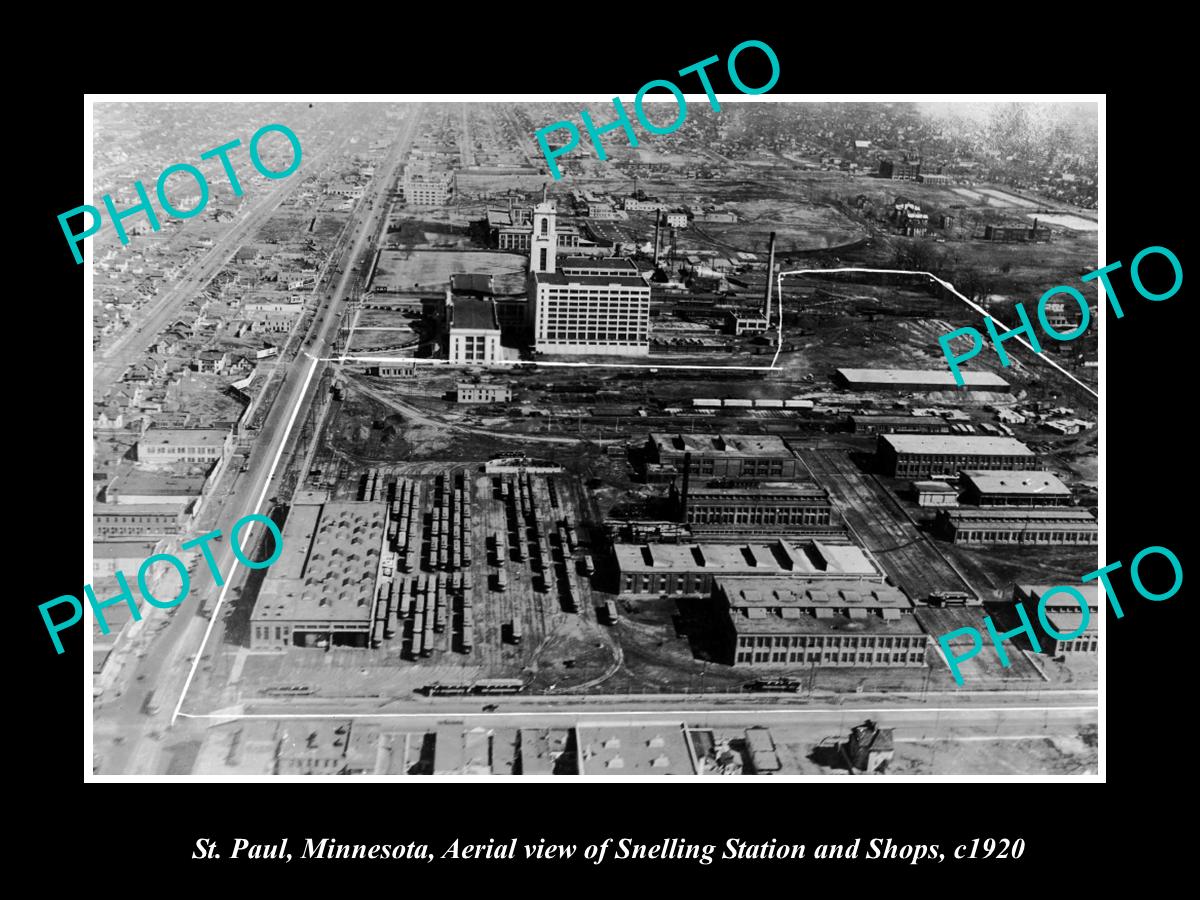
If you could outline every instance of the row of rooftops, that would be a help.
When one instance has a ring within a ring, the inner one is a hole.
[[[782,438],[772,435],[719,434],[714,435],[649,433],[649,441],[660,453],[678,453],[689,452],[694,455],[715,456],[753,456],[774,455],[792,457],[792,453]]]
[[[853,545],[841,545],[809,540],[802,547],[781,539],[768,543],[728,544],[616,544],[614,550],[621,573],[649,571],[663,572],[750,573],[757,571],[767,574],[784,573],[819,575],[824,574],[874,578],[881,578],[877,569],[860,548]]]
[[[322,504],[299,502],[291,508],[283,530],[283,551],[266,575],[252,618],[258,620],[269,618],[292,621],[369,621],[372,614],[376,580],[386,524],[386,507],[381,503],[365,501],[330,501]]]

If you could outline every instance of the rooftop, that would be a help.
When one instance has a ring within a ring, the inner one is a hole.
[[[748,495],[764,499],[774,496],[799,497],[828,497],[828,490],[812,482],[766,482],[739,487],[723,487],[703,486],[689,487],[689,499],[704,498],[735,497]]]
[[[945,510],[941,513],[954,521],[986,522],[984,521],[1009,522],[1031,521],[1046,522],[1095,523],[1095,519],[1087,509],[1070,507],[1032,508],[1021,508],[988,507],[976,509],[957,509]]]
[[[199,496],[204,486],[205,476],[178,475],[168,472],[131,468],[115,476],[109,488],[110,493],[124,495]]]
[[[276,619],[292,621],[317,622],[352,621],[367,624],[373,614],[376,580],[386,519],[386,507],[382,502],[335,501],[323,504],[296,504],[290,511],[283,532],[283,552],[268,572],[252,616],[253,620]]]
[[[453,293],[472,293],[489,295],[494,293],[494,278],[491,274],[468,273],[452,273],[450,277],[450,286]]]
[[[558,268],[563,269],[573,269],[596,270],[607,272],[627,272],[631,274],[636,274],[637,268],[633,261],[624,257],[613,257],[601,258],[570,256],[558,260]]]
[[[635,287],[644,288],[648,291],[649,287],[643,278],[634,276],[602,275],[576,275],[568,276],[560,272],[537,272],[533,274],[537,284],[546,284],[560,286],[572,285],[591,286],[605,286],[614,285],[624,287]]]
[[[494,302],[490,300],[481,300],[466,298],[454,299],[451,309],[450,318],[450,327],[454,329],[496,330],[500,329]]]
[[[921,493],[939,493],[958,494],[958,489],[953,486],[942,481],[918,481],[913,484],[914,489]]]
[[[832,579],[809,580],[798,578],[730,578],[716,581],[731,607],[790,610],[813,609],[844,610],[855,609],[876,611],[889,610],[911,610],[914,606],[907,596],[897,589],[882,585],[865,585],[861,582]]]
[[[963,470],[962,474],[967,482],[977,489],[981,494],[1011,494],[1057,496],[1071,496],[1071,491],[1059,478],[1049,471],[1037,470]]]
[[[928,387],[932,389],[958,389],[958,385],[952,372],[948,370],[927,370],[838,368],[837,372],[848,384],[907,385],[914,384]],[[993,373],[965,371],[961,372],[966,387],[983,388],[1008,388],[1008,382]]]
[[[884,434],[879,437],[880,442],[889,444],[897,453],[915,454],[976,455],[987,456],[994,455],[1027,456],[1032,460],[1035,455],[1025,444],[1013,438],[1005,437],[961,435]]]
[[[858,547],[811,541],[800,547],[783,539],[771,543],[733,544],[656,544],[650,545],[616,544],[614,549],[621,572],[642,571],[703,571],[719,574],[771,575],[788,573],[815,577],[844,575],[875,578],[880,575],[874,565]]]
[[[93,506],[93,518],[113,515],[128,516],[148,515],[176,517],[186,508],[186,501],[181,500],[173,502],[140,504],[117,504],[96,502]]]
[[[559,756],[567,752],[570,741],[571,734],[569,729],[538,729],[520,728],[520,753],[522,774],[553,774]]]
[[[578,725],[577,733],[580,750],[580,774],[592,775],[636,776],[690,775],[695,774],[690,753],[680,723],[663,723],[638,726]]]
[[[230,435],[230,430],[214,429],[159,428],[152,427],[145,432],[139,440],[139,444],[168,444],[192,446],[207,445],[219,448]]]
[[[1036,604],[1042,595],[1053,590],[1058,585],[1044,584],[1031,585],[1027,584],[1017,584],[1017,590]],[[1097,583],[1068,585],[1084,596],[1090,609],[1098,609],[1099,598]],[[1075,598],[1067,592],[1057,592],[1047,603],[1047,609],[1061,608],[1078,610],[1079,606]]]
[[[712,435],[650,433],[649,438],[661,451],[688,452],[705,455],[761,455],[768,454],[792,457],[792,453],[781,437],[770,435],[742,435],[738,434]]]

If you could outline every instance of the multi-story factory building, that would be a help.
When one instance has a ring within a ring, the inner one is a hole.
[[[405,202],[410,205],[421,206],[443,206],[453,194],[453,174],[445,171],[436,171],[426,163],[416,162],[405,167],[403,183],[403,190]]]
[[[225,429],[149,428],[137,443],[137,458],[140,463],[155,466],[169,466],[176,463],[193,464],[211,463],[220,460],[233,446],[232,431]]]
[[[752,534],[824,533],[841,530],[831,519],[831,504],[828,491],[814,483],[794,482],[766,482],[741,485],[713,484],[688,488],[686,496],[672,483],[672,494],[693,534],[709,539],[719,539],[720,535],[738,536]]]
[[[812,540],[800,544],[781,539],[768,543],[726,544],[614,544],[621,597],[630,598],[709,596],[716,577],[755,577],[768,576],[830,578],[867,583],[882,583],[883,576],[875,564],[857,546]]]
[[[889,586],[834,579],[716,578],[713,591],[715,599],[728,609],[725,625],[731,662],[735,665],[804,667],[926,667],[927,636],[915,617],[913,604],[905,594]]]
[[[1035,453],[1014,438],[962,435],[881,434],[878,439],[876,458],[881,470],[886,474],[898,477],[918,479],[939,476],[953,476],[963,469],[982,470],[1008,470],[1031,469],[1036,460]]]
[[[658,468],[660,474],[682,475],[686,465],[691,480],[738,479],[794,479],[802,475],[802,464],[781,437],[770,435],[711,435],[650,433],[646,447],[649,464]]]
[[[534,342],[537,353],[580,355],[647,355],[649,351],[650,323],[650,287],[628,259],[565,258],[560,266],[557,259],[555,212],[553,204],[544,202],[535,206],[530,267],[530,297],[534,310]]]
[[[182,510],[183,504],[174,505],[162,504],[135,504],[123,505],[103,503],[95,503],[93,509],[93,533],[96,540],[129,540],[139,538],[159,538],[180,533],[185,517]]]
[[[308,499],[293,504],[283,530],[283,548],[279,559],[270,567],[251,616],[251,649],[278,649],[290,646],[322,646],[337,645],[367,647],[374,617],[386,523],[386,507],[383,503]]]
[[[1074,507],[1011,509],[993,508],[944,510],[939,512],[935,525],[940,534],[955,544],[1009,544],[1059,546],[1078,546],[1093,545],[1098,542],[1098,524],[1088,510]]]

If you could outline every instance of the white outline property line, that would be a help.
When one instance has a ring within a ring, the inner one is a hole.
[[[735,370],[768,372],[774,370],[774,366],[709,365],[693,364],[666,364],[654,363],[640,364],[628,363],[513,360],[498,360],[482,365],[486,368],[528,366],[541,367],[595,368],[661,369]],[[408,363],[437,367],[464,368],[479,367],[479,363],[452,363],[447,360],[426,358],[404,357],[352,356],[345,355],[337,357],[324,358],[320,361],[344,364],[348,362]]]
[[[847,268],[815,269],[792,270],[780,273],[778,277],[778,287],[780,314],[778,349],[772,362],[773,369],[782,348],[782,279],[785,275],[851,273],[864,273],[918,275],[926,276],[950,291],[972,309],[984,317],[992,319],[1007,331],[1012,331],[1008,326],[956,290],[951,283],[929,272],[923,271],[851,267]],[[1037,352],[1020,336],[1015,339],[1044,362],[1057,370],[1098,400],[1098,394],[1047,356]]]
[[[928,707],[901,708],[885,707],[835,707],[826,708],[794,707],[742,708],[718,710],[587,710],[562,711],[533,709],[509,712],[476,713],[469,711],[437,711],[406,713],[276,713],[251,714],[239,713],[180,714],[183,718],[228,720],[249,719],[320,719],[451,718],[470,719],[504,717],[565,717],[579,719],[613,717],[648,716],[694,718],[700,716],[744,716],[786,714],[828,715],[833,714],[857,716],[866,713],[891,715],[921,713],[942,714],[995,713],[1020,713],[1095,712],[1099,708],[1095,706],[1080,705],[1074,706]],[[1092,689],[1079,693],[1096,693]]]
[[[319,361],[310,355],[311,364],[282,435],[279,448],[269,470],[253,512],[259,512],[268,492],[280,460],[287,445],[287,441]],[[215,605],[210,614],[209,622],[201,645],[196,654],[170,722],[171,726],[181,714],[181,707],[197,668],[203,656],[203,652],[218,617],[221,606],[232,583],[233,572],[238,563],[235,556]],[[248,537],[243,543],[242,548],[253,547],[252,543]],[[248,530],[252,536],[254,532],[253,523]]]

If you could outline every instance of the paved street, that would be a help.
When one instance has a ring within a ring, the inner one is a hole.
[[[208,613],[217,617],[211,622],[199,615],[201,610],[214,611],[218,589],[206,565],[202,564],[194,572],[191,594],[171,616],[171,625],[157,636],[128,677],[126,690],[119,697],[105,698],[96,727],[96,751],[103,755],[102,774],[141,771],[138,761],[144,737],[166,730],[189,678],[203,679],[220,650],[223,633],[222,610]],[[325,364],[303,355],[287,369],[279,392],[267,416],[245,473],[226,473],[237,480],[237,491],[231,494],[217,517],[223,532],[247,513],[268,511],[269,507],[259,509],[259,497],[270,499],[268,480],[284,470],[275,463],[286,454],[286,425],[290,419],[302,420],[306,408],[313,400],[313,386]],[[419,108],[410,113],[386,166],[376,177],[372,192],[360,201],[346,236],[353,241],[348,252],[343,250],[341,277],[315,320],[303,345],[305,354],[324,355],[332,345],[344,305],[345,293],[356,261],[381,224],[396,165],[403,158],[420,115]],[[247,570],[235,565],[228,539],[212,545],[219,572],[229,576],[224,592],[238,589]],[[149,716],[142,706],[152,685],[157,711]],[[103,735],[123,735],[122,743],[101,745]],[[200,660],[195,659],[206,630],[210,629]],[[262,530],[243,530],[242,541]]]

